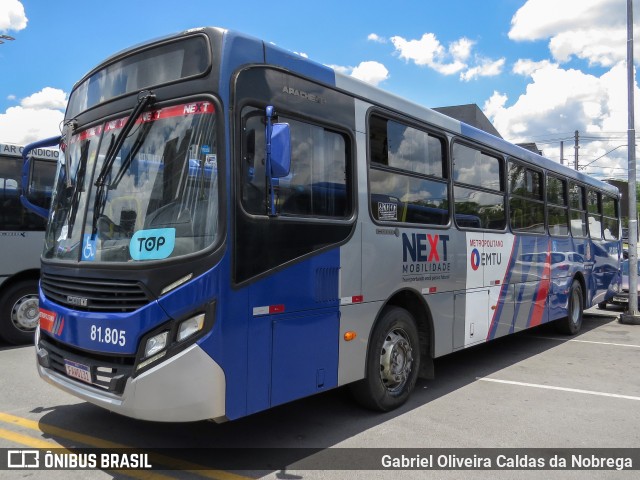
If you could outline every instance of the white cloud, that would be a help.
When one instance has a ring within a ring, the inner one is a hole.
[[[511,71],[516,74],[526,76],[530,76],[536,71],[540,69],[545,68],[552,65],[551,61],[544,60],[537,62],[527,59],[518,59],[515,63]]]
[[[11,94],[7,96],[7,100],[12,101],[16,100],[16,96],[12,94]]]
[[[550,39],[549,47],[554,58],[560,62],[569,61],[573,55],[588,61],[590,65],[598,65],[609,67],[621,60],[626,60],[626,30],[622,28],[593,28],[589,29],[572,30],[559,33]]]
[[[585,0],[575,1],[541,0],[527,0],[525,4],[518,10],[512,19],[509,37],[513,40],[539,40],[552,37],[561,32],[574,30],[586,26],[599,25],[605,27],[613,25],[617,26],[626,24],[626,15],[625,0]]]
[[[58,135],[60,131],[59,126],[63,120],[64,113],[58,110],[37,110],[20,107],[10,107],[4,114],[0,114],[0,131],[2,131],[2,137],[4,142],[19,144],[26,144],[38,140]]]
[[[60,133],[59,129],[64,116],[63,110],[66,102],[66,95],[62,90],[46,87],[43,90],[23,99],[20,105],[8,108],[5,113],[0,113],[0,130],[2,134],[2,140],[9,143],[24,144],[54,136]]]
[[[0,31],[7,31],[11,30],[16,31],[22,30],[27,27],[28,19],[25,13],[24,7],[20,1],[16,0],[0,0]]]
[[[585,172],[596,176],[626,175],[626,146],[627,113],[626,52],[626,2],[622,0],[588,0],[574,1],[542,0],[527,0],[512,18],[509,38],[518,41],[532,41],[547,40],[552,59],[536,62],[529,59],[518,60],[513,66],[512,73],[532,77],[524,93],[510,103],[506,95],[496,92],[485,102],[484,111],[504,137],[514,142],[554,140],[552,143],[539,143],[546,156],[559,161],[561,138],[565,141],[564,157],[573,165],[573,132],[578,129],[580,138],[579,163],[583,166],[598,158]],[[579,70],[563,68],[562,64],[577,58],[583,60],[591,67],[596,66],[610,68],[605,74],[592,75]],[[640,106],[639,93],[636,85],[636,112]],[[640,59],[639,48],[635,48],[636,59]]]
[[[498,60],[482,59],[478,61],[479,65],[468,69],[460,74],[460,78],[464,81],[469,81],[479,77],[487,77],[499,75],[502,71],[506,61],[504,57]]]
[[[433,33],[426,33],[418,40],[406,40],[405,38],[398,36],[391,37],[391,41],[400,57],[408,61],[412,61],[421,66],[431,66],[438,63],[438,59],[442,58],[445,52],[444,48]]]
[[[426,66],[443,75],[453,75],[459,73],[461,80],[468,81],[483,76],[492,76],[500,74],[505,63],[505,59],[494,60],[476,56],[473,62],[469,62],[475,42],[465,37],[459,39],[449,44],[447,48],[443,46],[433,33],[425,33],[419,40],[408,40],[399,36],[393,36],[391,40],[400,58],[413,62],[419,66]]]
[[[355,67],[335,65],[327,65],[327,66],[344,75],[348,75],[376,86],[389,78],[389,70],[382,64],[375,61],[364,61]]]
[[[467,38],[463,37],[457,41],[453,42],[450,46],[449,50],[455,60],[465,62],[470,56],[472,48],[476,43]]]
[[[375,61],[365,61],[360,63],[357,67],[355,67],[351,73],[351,76],[377,86],[383,81],[389,79],[389,70],[382,64]]]
[[[387,43],[388,40],[385,38],[378,35],[374,33],[372,33],[368,35],[367,40],[378,43],[383,43],[381,44]]]
[[[457,60],[451,63],[443,64],[436,63],[429,66],[439,73],[445,75],[452,75],[457,73],[467,68],[467,65],[463,62]]]
[[[530,72],[532,81],[527,87],[526,92],[507,107],[508,99],[506,95],[496,92],[484,103],[483,110],[504,137],[512,142],[525,142],[536,141],[544,133],[546,139],[554,139],[552,144],[539,144],[546,156],[559,160],[559,149],[560,139],[565,139],[564,157],[573,163],[573,131],[578,130],[582,139],[579,152],[579,162],[583,165],[612,149],[616,149],[588,169],[587,173],[603,176],[624,172],[619,170],[626,162],[626,148],[615,148],[626,143],[627,114],[626,67],[622,61],[600,77],[572,69],[564,69],[553,63],[521,61],[519,71]],[[594,137],[603,137],[601,141],[591,141]],[[636,85],[636,101],[640,94]],[[527,69],[534,64],[536,69]]]
[[[531,41],[549,39],[549,48],[555,60],[559,62],[567,62],[574,56],[588,61],[590,65],[597,65],[609,67],[626,58],[626,2],[622,0],[589,0],[573,1],[541,0],[528,0],[516,13],[512,19],[509,38],[518,41]],[[640,53],[636,50],[636,58],[640,59]]]
[[[65,92],[59,89],[49,87],[45,87],[39,92],[35,93],[28,97],[24,98],[21,102],[21,106],[30,109],[64,109],[67,101]]]
[[[492,95],[485,103],[483,109],[484,114],[489,118],[494,118],[499,112],[505,108],[505,105],[508,99],[507,95],[502,94],[495,90]]]

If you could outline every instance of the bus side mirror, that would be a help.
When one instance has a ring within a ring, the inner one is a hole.
[[[291,156],[291,144],[290,125],[283,123],[272,123],[272,119],[274,115],[274,106],[267,106],[265,111],[266,115],[265,142],[265,172],[267,177],[268,191],[268,215],[273,216],[277,216],[276,200],[275,195],[275,188],[278,183],[278,179],[285,177],[290,174]]]
[[[271,145],[271,176],[274,178],[280,178],[288,176],[290,172],[291,160],[291,137],[289,124],[283,123],[275,123],[272,128]]]

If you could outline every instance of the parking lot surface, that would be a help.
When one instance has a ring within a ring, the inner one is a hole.
[[[616,311],[592,309],[586,312],[582,331],[575,337],[559,336],[549,324],[435,360],[436,380],[420,380],[412,397],[401,409],[385,414],[364,411],[353,402],[345,388],[295,402],[227,424],[208,423],[170,424],[144,422],[122,417],[81,401],[42,382],[36,374],[33,346],[16,347],[0,344],[0,360],[3,372],[0,383],[0,448],[131,447],[137,449],[165,448],[166,461],[180,468],[153,472],[104,470],[80,471],[15,470],[0,472],[1,478],[215,478],[233,480],[252,478],[288,479],[397,478],[581,478],[638,478],[640,470],[441,470],[433,471],[411,470],[359,469],[375,455],[412,449],[463,448],[536,449],[540,448],[573,449],[640,448],[640,326],[619,324]],[[234,448],[240,468],[245,451],[247,467],[230,470],[198,470],[199,462],[223,448]],[[270,448],[270,468],[254,469],[249,448]],[[344,468],[344,453],[353,458],[348,471]],[[327,455],[327,449],[335,449],[335,456]]]

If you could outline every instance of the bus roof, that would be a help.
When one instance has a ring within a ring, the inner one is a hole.
[[[547,158],[516,145],[496,136],[436,111],[390,93],[370,84],[343,74],[323,65],[264,41],[265,63],[278,65],[320,82],[332,84],[345,92],[361,98],[366,101],[422,121],[483,145],[528,163],[542,167],[546,170],[597,188],[613,195],[618,195],[618,189],[614,186],[578,171],[564,166]],[[236,32],[226,31],[227,35],[239,36],[250,38]]]
[[[83,81],[99,69],[119,58],[150,44],[199,32],[217,35],[225,35],[227,44],[233,44],[235,39],[241,39],[245,42],[254,42],[262,47],[265,64],[281,67],[310,79],[341,90],[362,100],[413,118],[492,149],[530,164],[539,166],[549,171],[594,187],[613,195],[617,195],[619,191],[616,187],[560,164],[458,120],[390,93],[372,85],[336,71],[332,68],[314,61],[265,41],[239,32],[217,27],[204,27],[191,29],[130,47],[113,55],[89,72],[75,85],[74,89]]]

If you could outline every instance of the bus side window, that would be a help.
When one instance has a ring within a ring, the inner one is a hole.
[[[375,220],[382,222],[396,222],[437,225],[448,225],[450,216],[448,186],[446,175],[445,141],[441,138],[425,131],[373,114],[369,120],[370,169],[369,173],[371,213]]]
[[[618,220],[618,201],[614,198],[603,194],[602,199],[603,220],[604,234],[605,240],[617,240],[620,236],[620,232]]]
[[[327,128],[280,115],[277,121],[288,123],[291,129],[291,167],[289,175],[278,179],[275,188],[280,215],[345,218],[352,214],[351,196],[348,187],[350,143],[345,135]],[[266,184],[264,150],[265,134],[264,111],[248,107],[243,113],[243,127],[241,175],[241,202],[246,212],[255,215],[266,215]]]
[[[491,230],[504,230],[507,221],[506,217],[503,170],[503,161],[499,157],[487,154],[476,148],[454,142],[453,151],[453,171],[455,216],[456,220],[459,214],[477,216],[481,221],[481,228]],[[459,228],[465,226],[458,223]]]

